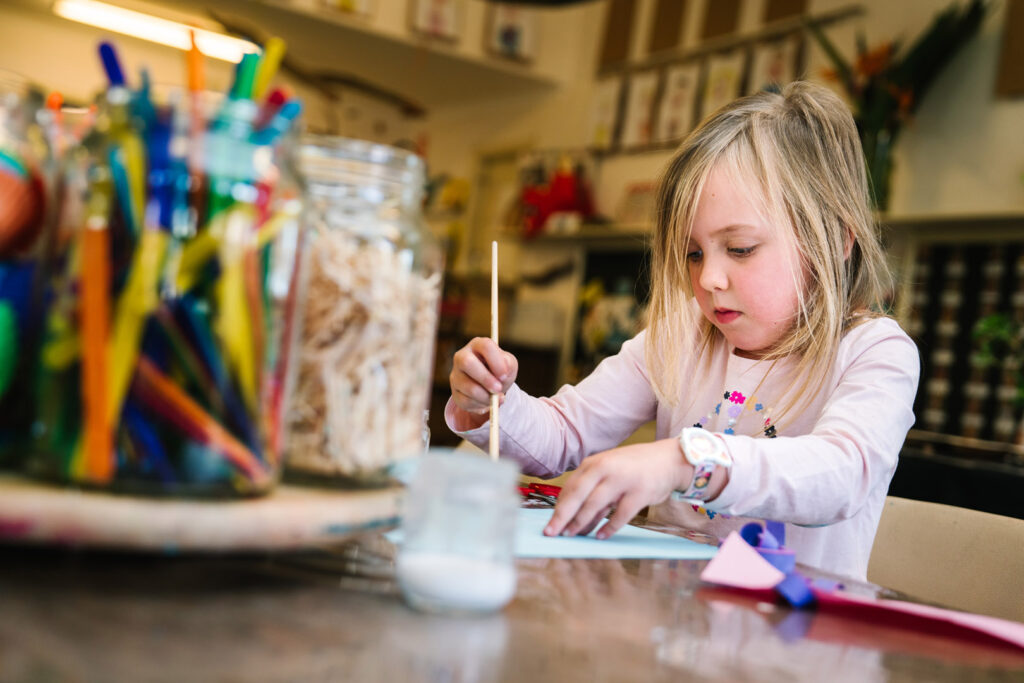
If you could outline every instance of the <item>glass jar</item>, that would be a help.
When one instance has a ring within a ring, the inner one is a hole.
[[[309,257],[296,385],[288,423],[286,474],[300,480],[309,475],[365,484],[385,480],[384,468],[398,460],[423,451],[422,419],[427,406],[443,268],[443,254],[421,219],[424,165],[419,157],[404,150],[368,142],[334,137],[308,137],[301,144],[299,168],[307,184]]]
[[[34,367],[42,314],[41,284],[45,278],[48,259],[54,206],[49,194],[53,187],[53,159],[47,139],[43,94],[25,79],[13,73],[0,70],[0,467],[18,468],[26,444],[34,404],[32,400]]]
[[[144,94],[115,85],[102,98],[95,128],[72,154],[67,168],[65,224],[76,226],[60,270],[52,280],[51,302],[41,353],[38,408],[29,471],[37,476],[96,487],[154,495],[193,496],[253,495],[268,492],[281,476],[283,421],[297,323],[294,318],[300,287],[302,189],[289,161],[293,143],[257,129],[258,106],[250,98],[226,97],[207,122],[199,102],[180,95],[165,106],[154,105]]]

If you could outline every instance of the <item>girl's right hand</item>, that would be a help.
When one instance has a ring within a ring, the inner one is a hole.
[[[504,393],[514,384],[518,370],[518,362],[514,355],[500,349],[490,338],[478,337],[473,339],[454,354],[452,370],[449,377],[455,409],[455,427],[460,431],[475,429],[489,420],[490,398],[491,393],[500,393],[500,401],[504,402]]]

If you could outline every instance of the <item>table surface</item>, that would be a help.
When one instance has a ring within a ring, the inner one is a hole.
[[[11,545],[0,547],[0,680],[7,681],[253,681],[617,681],[621,680],[782,681],[900,681],[1023,680],[1024,652],[899,630],[825,614],[794,611],[704,585],[698,580],[705,561],[520,559],[516,598],[503,612],[475,619],[418,614],[404,605],[393,579],[393,546],[377,534],[346,544],[306,553],[229,556],[162,556],[75,551]],[[873,586],[847,586],[856,592],[873,592]]]

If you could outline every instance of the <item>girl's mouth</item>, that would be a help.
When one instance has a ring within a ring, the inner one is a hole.
[[[714,313],[716,322],[720,324],[727,324],[737,319],[741,315],[740,312],[728,309],[721,309],[715,308]]]

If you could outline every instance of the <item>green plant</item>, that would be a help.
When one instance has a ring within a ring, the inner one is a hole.
[[[1015,402],[1018,406],[1024,405],[1024,356],[1024,326],[1006,313],[997,313],[980,318],[976,323],[973,330],[973,337],[978,346],[974,356],[975,360],[984,366],[990,366],[1012,357],[1015,362],[1011,365],[1017,390]]]
[[[886,210],[889,198],[889,180],[892,168],[892,150],[903,127],[910,119],[939,73],[966,42],[976,33],[989,6],[988,0],[973,0],[962,9],[956,2],[938,14],[930,26],[910,45],[906,47],[898,40],[884,42],[870,49],[863,34],[857,36],[855,61],[849,63],[817,24],[810,22],[806,25],[834,66],[827,75],[840,83],[851,101],[863,148],[877,208]]]

